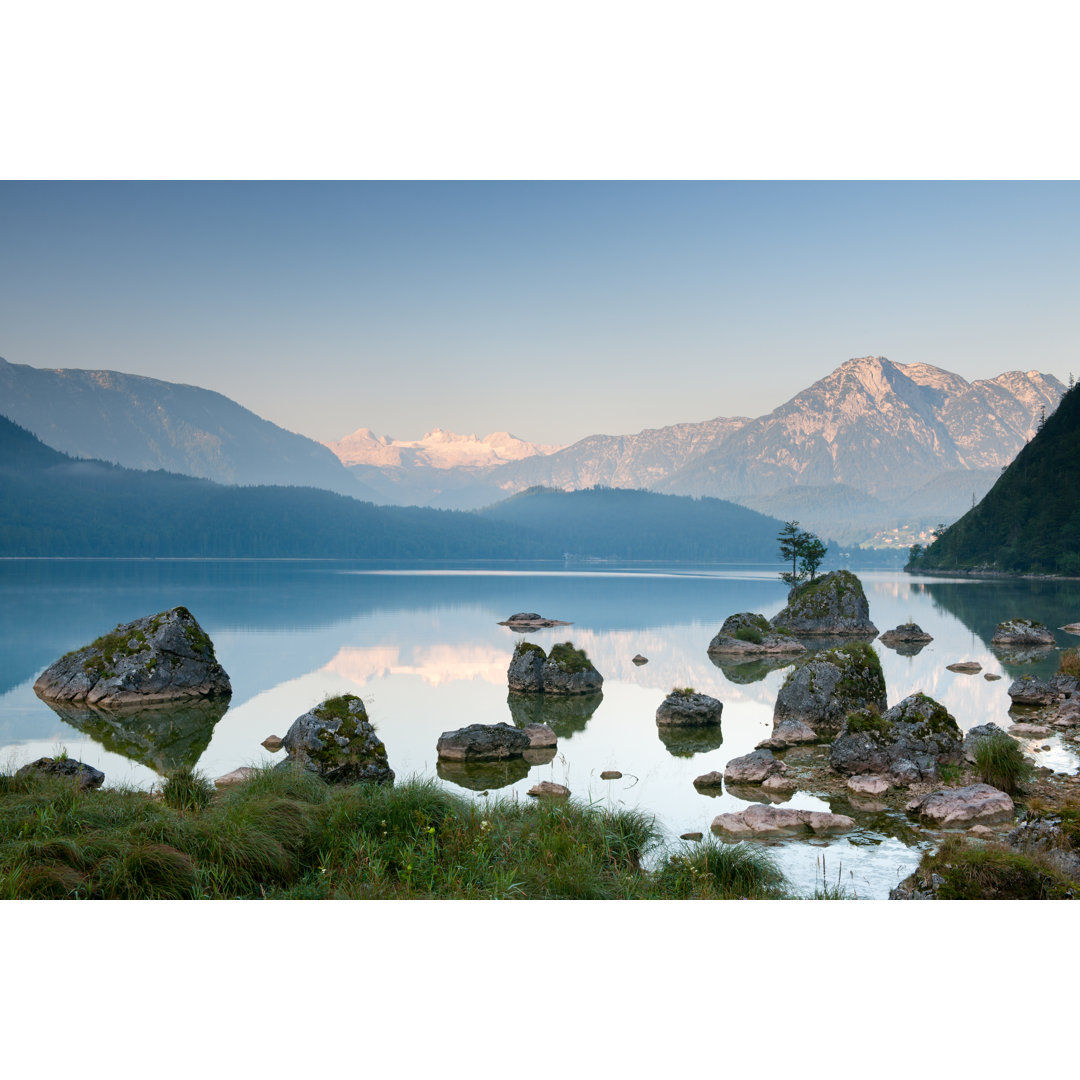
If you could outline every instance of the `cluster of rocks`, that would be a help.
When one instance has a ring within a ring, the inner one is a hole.
[[[571,642],[554,645],[548,655],[541,646],[521,640],[516,646],[508,670],[509,689],[516,693],[538,693],[568,695],[594,693],[602,688],[603,678],[582,649],[575,648]]]

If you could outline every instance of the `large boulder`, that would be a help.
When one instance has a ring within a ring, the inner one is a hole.
[[[593,694],[602,687],[603,679],[583,650],[575,648],[571,641],[554,645],[548,655],[540,646],[522,640],[516,646],[508,670],[509,690],[518,693],[539,693],[563,695]]]
[[[998,623],[995,633],[991,640],[992,645],[1015,647],[1046,645],[1054,645],[1054,635],[1044,624],[1025,618],[1015,618]]]
[[[939,777],[939,763],[958,762],[962,756],[963,736],[955,719],[941,704],[918,691],[881,715],[866,709],[851,714],[846,718],[839,734],[830,747],[829,762],[832,768],[843,775],[888,774],[893,782],[904,784]]]
[[[1014,704],[1029,705],[1041,705],[1052,704],[1067,695],[1075,693],[1077,688],[1077,679],[1073,676],[1058,674],[1044,680],[1031,675],[1023,675],[1014,680],[1007,691]]]
[[[771,625],[778,630],[785,629],[796,635],[816,637],[845,636],[871,636],[877,634],[877,627],[870,621],[868,602],[860,580],[851,571],[839,570],[824,575],[813,582],[799,586],[790,593],[787,606],[771,619]]]
[[[368,718],[363,701],[355,695],[346,694],[330,698],[296,719],[283,738],[283,745],[289,757],[277,767],[300,766],[315,773],[329,782],[352,783],[363,781],[393,784],[394,772],[389,766],[385,747]]]
[[[803,722],[788,718],[775,724],[771,737],[758,743],[755,749],[785,749],[791,746],[815,743],[819,740],[815,731]]]
[[[73,759],[64,757],[58,758],[42,757],[18,769],[15,776],[20,776],[32,773],[53,776],[60,776],[73,779],[80,790],[90,790],[101,786],[105,778],[104,773],[89,765]]]
[[[806,648],[790,631],[774,628],[763,615],[747,612],[730,615],[707,647],[710,654],[744,656],[806,652]]]
[[[756,804],[741,811],[717,815],[711,825],[713,831],[735,836],[750,836],[787,833],[818,833],[850,830],[856,827],[855,820],[845,815]]]
[[[838,731],[848,714],[872,707],[884,712],[887,705],[885,680],[877,654],[869,644],[853,642],[835,649],[823,652],[801,662],[790,672],[778,693],[774,709],[774,729],[785,719],[800,720],[819,735]]]
[[[231,684],[225,671],[217,661],[212,642],[186,607],[178,607],[119,626],[81,649],[68,653],[45,670],[33,685],[38,696],[49,702],[74,702],[100,706],[144,704],[231,695]]]
[[[774,775],[782,775],[786,770],[784,764],[767,749],[761,749],[728,761],[724,770],[724,783],[729,784],[755,784],[762,783]]]
[[[942,827],[949,826],[968,825],[975,822],[985,823],[1009,819],[1014,816],[1015,808],[1012,799],[1004,792],[982,782],[962,788],[938,790],[912,802],[907,807],[908,811]]]
[[[442,733],[436,746],[439,759],[462,761],[490,761],[522,756],[533,744],[529,732],[502,722],[494,725],[475,724]]]
[[[675,688],[664,700],[658,708],[655,715],[657,726],[689,726],[712,725],[721,723],[723,704],[718,700],[710,696],[696,692],[691,688]]]

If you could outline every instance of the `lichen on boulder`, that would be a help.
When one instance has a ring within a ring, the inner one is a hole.
[[[389,766],[386,750],[369,719],[363,702],[357,695],[345,694],[327,699],[295,720],[284,737],[282,743],[289,757],[277,767],[296,765],[315,773],[329,782],[344,783],[366,782],[393,783],[395,774]]]
[[[778,693],[774,709],[774,729],[785,719],[801,720],[818,735],[838,731],[849,713],[872,707],[883,712],[887,706],[885,680],[877,654],[871,646],[865,643],[852,642],[801,661],[787,677]]]
[[[708,653],[719,655],[752,656],[805,652],[806,648],[789,630],[775,628],[763,615],[747,612],[730,615],[708,646]]]
[[[842,775],[888,774],[893,782],[903,784],[935,779],[940,775],[938,764],[961,761],[963,737],[955,718],[939,703],[921,692],[916,692],[882,714],[870,708],[854,712],[847,717],[829,752],[829,765]]]
[[[770,620],[773,628],[804,636],[871,636],[877,634],[877,627],[870,621],[868,602],[860,580],[854,573],[846,570],[837,570],[824,575],[813,582],[799,586],[790,593],[787,606]]]
[[[34,684],[35,693],[48,702],[76,702],[99,706],[146,704],[231,695],[231,685],[227,674],[218,662],[211,639],[185,607],[178,607],[119,625],[86,646],[65,655],[44,671]]]
[[[554,645],[548,655],[539,645],[525,641],[518,641],[508,669],[508,684],[511,691],[519,693],[540,693],[564,695],[588,694],[599,690],[603,683],[603,678],[589,659],[584,650],[576,648],[570,641]]]

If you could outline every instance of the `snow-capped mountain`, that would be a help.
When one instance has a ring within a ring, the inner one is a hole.
[[[461,435],[437,428],[417,440],[394,440],[387,436],[378,436],[367,428],[361,428],[340,440],[326,444],[345,466],[422,467],[444,470],[453,469],[483,469],[526,458],[551,454],[561,447],[528,443],[505,431],[495,432],[478,439],[475,434]]]

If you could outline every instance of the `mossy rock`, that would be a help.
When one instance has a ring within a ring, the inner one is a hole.
[[[787,676],[777,696],[774,712],[774,725],[784,719],[800,720],[820,735],[838,731],[849,714],[870,708],[880,713],[887,707],[884,675],[877,654],[871,646],[857,641],[820,653],[800,662]]]
[[[289,758],[278,767],[298,765],[333,783],[373,782],[393,783],[394,773],[389,766],[385,747],[368,718],[363,701],[357,695],[345,694],[329,698],[294,721],[282,741]]]
[[[789,595],[787,606],[771,619],[771,626],[777,631],[785,629],[798,636],[875,636],[878,630],[869,619],[869,605],[861,582],[855,574],[846,570],[836,570],[793,590]]]

